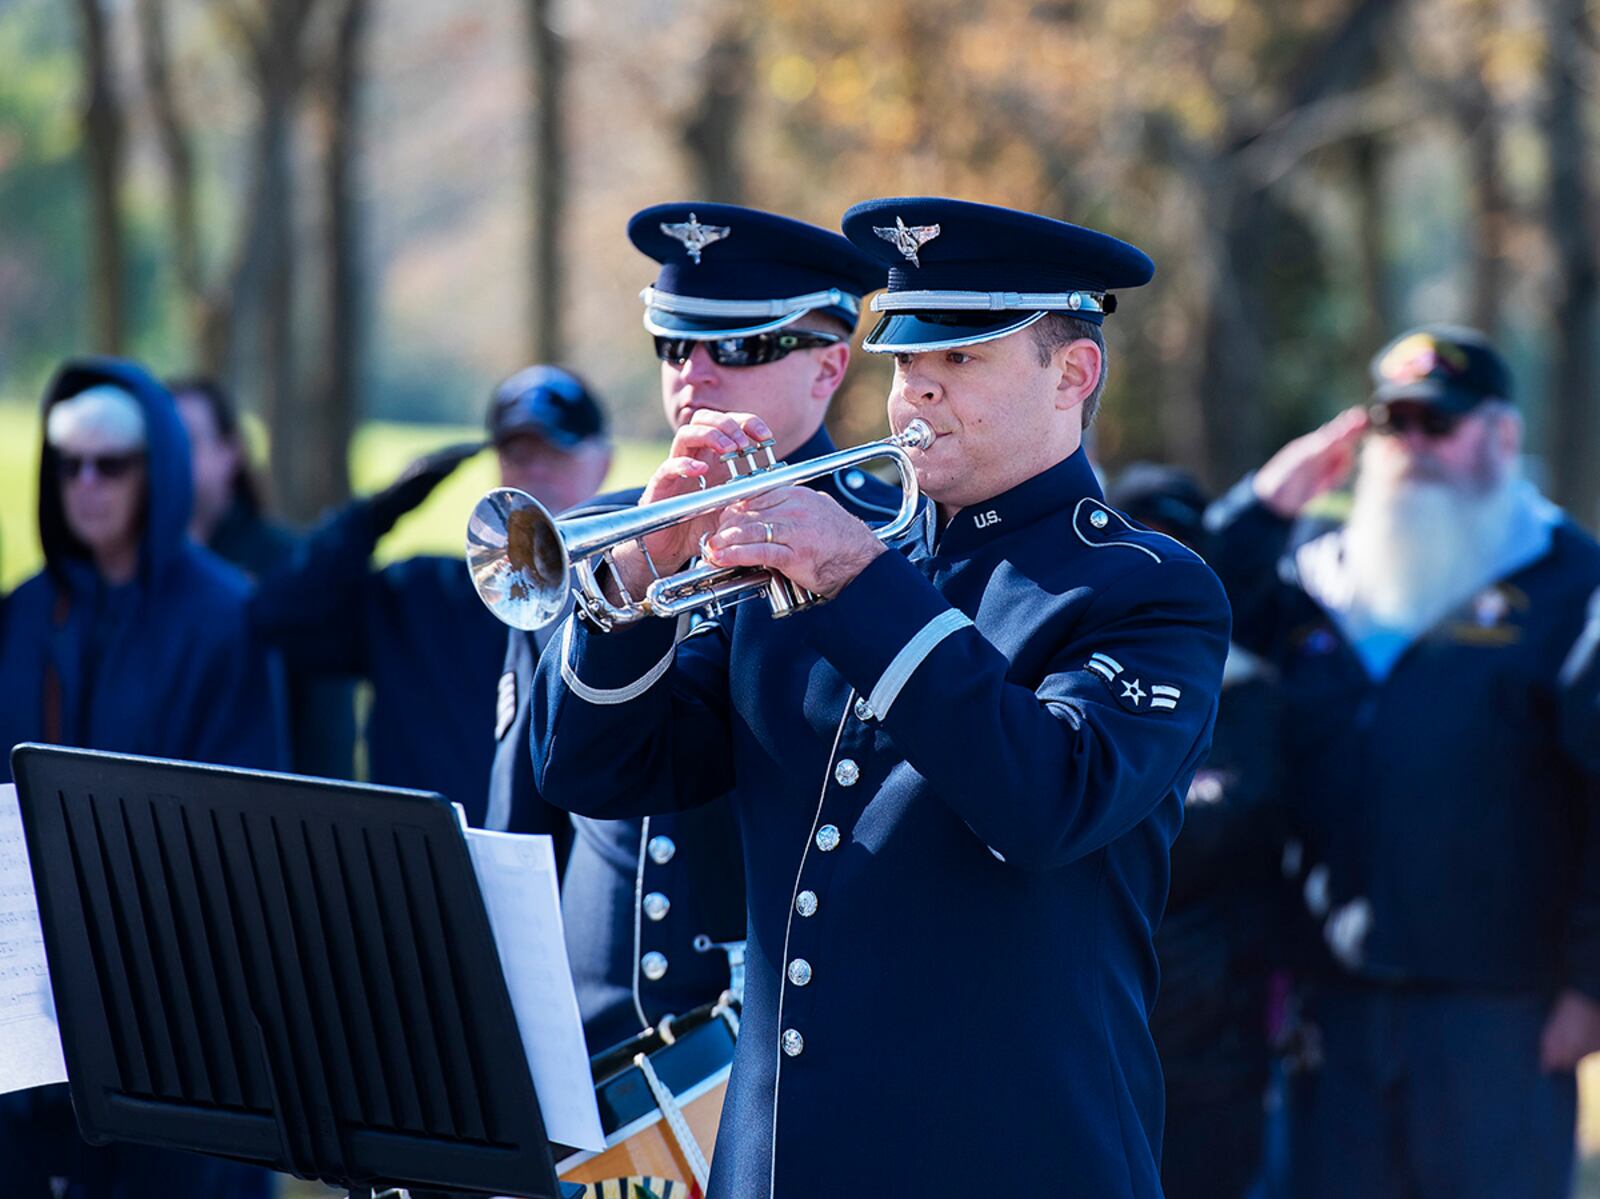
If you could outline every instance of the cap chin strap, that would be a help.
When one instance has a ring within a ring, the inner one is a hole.
[[[1082,291],[1054,293],[985,292],[953,290],[897,290],[882,292],[873,298],[871,309],[878,312],[921,311],[1060,311],[1103,315],[1115,309],[1114,298],[1105,293]]]
[[[785,298],[765,300],[716,299],[665,292],[651,286],[641,290],[640,298],[647,308],[689,317],[781,317],[821,308],[838,307],[856,317],[860,311],[860,298],[835,288]]]

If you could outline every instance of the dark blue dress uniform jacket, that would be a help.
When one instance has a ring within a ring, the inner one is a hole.
[[[501,681],[496,755],[489,807],[491,821],[504,811],[505,826],[519,832],[547,832],[571,843],[561,888],[569,957],[590,1051],[599,1052],[661,1022],[716,1000],[729,984],[728,958],[721,944],[744,939],[746,917],[742,858],[731,802],[725,798],[688,810],[620,820],[574,818],[541,802],[534,786],[528,738],[529,695],[537,653],[546,639],[542,630],[536,635],[512,631]],[[825,477],[816,484],[865,521],[882,524],[898,511],[899,491],[858,469],[846,469]],[[580,506],[573,514],[630,507],[640,499],[638,489],[598,497]],[[804,462],[835,450],[825,430],[821,429],[787,459]]]
[[[1581,663],[1588,599],[1600,582],[1600,545],[1552,509],[1545,550],[1479,592],[1408,647],[1382,681],[1370,676],[1332,615],[1307,594],[1307,572],[1338,565],[1325,553],[1337,531],[1286,554],[1291,525],[1252,499],[1246,482],[1213,510],[1213,559],[1235,605],[1238,641],[1278,664],[1283,686],[1290,794],[1307,861],[1326,865],[1332,905],[1364,896],[1373,912],[1356,973],[1369,980],[1536,993],[1569,984],[1600,1000],[1600,743],[1594,739],[1595,672]]]
[[[1167,890],[1168,857],[1189,779],[1208,745],[1228,637],[1227,603],[1210,569],[1174,541],[1135,527],[1106,507],[1082,452],[1003,494],[958,514],[936,543],[927,532],[880,556],[831,602],[779,621],[760,603],[741,606],[726,629],[680,642],[666,621],[600,634],[573,620],[541,662],[532,723],[539,785],[549,801],[599,817],[665,812],[734,791],[747,875],[749,970],[740,1042],[714,1160],[711,1194],[718,1198],[997,1193],[1039,1183],[1088,1196],[1157,1196],[1163,1083],[1146,1022],[1158,975],[1150,938]]]

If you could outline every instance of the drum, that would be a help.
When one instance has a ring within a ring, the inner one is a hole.
[[[598,1153],[577,1153],[558,1162],[557,1169],[562,1180],[586,1185],[585,1199],[703,1199],[711,1156],[730,1071],[738,1025],[736,1010],[725,1003],[703,1007],[594,1058],[597,1099],[607,1147]]]

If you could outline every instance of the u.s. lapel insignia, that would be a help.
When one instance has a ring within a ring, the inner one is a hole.
[[[731,227],[700,224],[695,213],[690,212],[688,222],[674,223],[662,223],[660,227],[663,233],[683,244],[691,260],[697,265],[701,262],[702,252],[707,246],[731,236]]]
[[[897,250],[916,267],[920,267],[918,252],[921,247],[938,236],[942,230],[939,224],[907,227],[901,217],[897,215],[894,227],[883,227],[873,226],[874,233],[879,237],[894,244]]]

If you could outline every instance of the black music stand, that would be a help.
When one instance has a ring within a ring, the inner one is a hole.
[[[12,757],[75,1113],[90,1143],[122,1140],[228,1156],[350,1189],[356,1197],[399,1186],[565,1199],[583,1190],[558,1181],[517,1025],[466,842],[453,808],[435,794],[36,745],[21,745]]]

